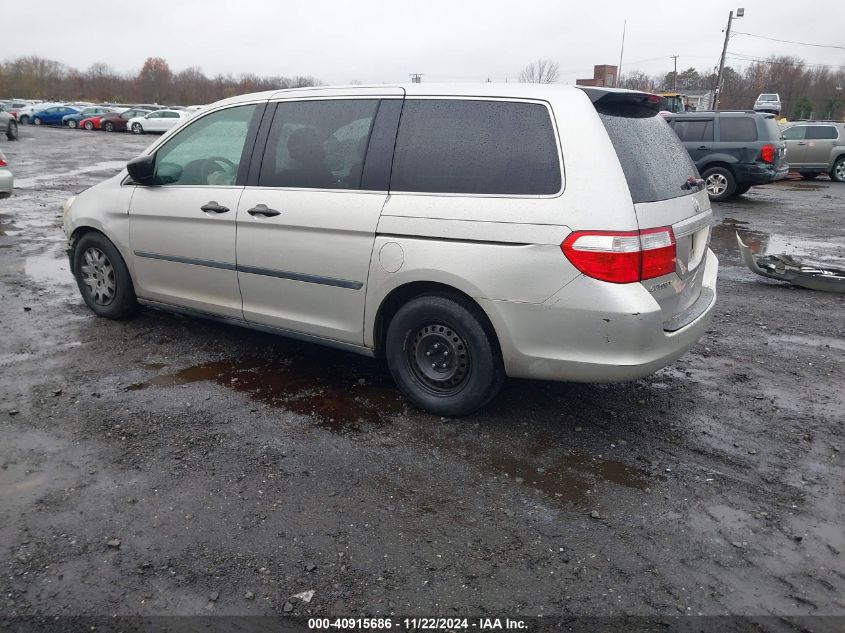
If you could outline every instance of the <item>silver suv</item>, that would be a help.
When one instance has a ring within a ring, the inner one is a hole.
[[[781,100],[778,93],[764,93],[759,95],[755,102],[753,109],[755,111],[772,113],[779,116],[782,107]]]
[[[791,169],[799,171],[803,179],[812,179],[823,173],[828,173],[831,179],[838,182],[845,182],[845,123],[822,121],[794,122],[785,126],[782,132],[787,148],[787,158]]]
[[[69,200],[63,216],[71,266],[84,301],[98,316],[127,318],[141,305],[206,317],[384,358],[400,390],[417,406],[440,415],[464,415],[476,410],[495,397],[506,376],[566,381],[605,382],[637,379],[668,365],[696,343],[708,327],[716,299],[717,259],[709,248],[712,206],[694,165],[668,124],[658,115],[659,97],[641,92],[528,84],[414,85],[301,89],[252,94],[217,102],[164,135],[116,176]]]

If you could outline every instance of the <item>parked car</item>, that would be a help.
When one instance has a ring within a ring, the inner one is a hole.
[[[47,102],[40,102],[38,103],[32,103],[18,109],[16,117],[19,123],[25,125],[31,122],[35,112],[43,110],[53,106],[64,105],[59,103]]]
[[[189,117],[188,113],[181,110],[165,109],[151,112],[143,116],[130,119],[127,124],[127,128],[134,134],[141,134],[153,132],[159,133],[166,132]]]
[[[785,178],[789,170],[784,142],[774,115],[747,111],[732,112],[722,111],[671,114],[664,116],[684,145],[706,183],[707,191],[712,201],[722,201],[747,192],[751,186],[766,184]]]
[[[62,125],[64,116],[79,113],[78,109],[68,106],[53,106],[42,110],[34,112],[32,116],[32,123],[35,125]]]
[[[758,96],[754,104],[753,109],[754,111],[770,113],[777,115],[779,115],[782,107],[779,94],[773,93],[763,93]]]
[[[113,108],[104,106],[92,106],[86,107],[75,113],[65,115],[62,119],[62,124],[72,128],[80,127],[83,120],[96,116],[105,114],[113,111]],[[91,126],[86,128],[90,130],[94,127],[92,122]]]
[[[118,175],[68,200],[63,214],[71,267],[86,305],[99,316],[124,319],[142,305],[204,316],[384,358],[400,390],[417,406],[440,415],[464,415],[481,408],[496,395],[506,376],[588,382],[625,381],[648,375],[679,357],[704,334],[714,309],[717,259],[708,248],[713,211],[691,159],[658,113],[659,97],[635,91],[526,84],[478,85],[411,84],[405,87],[361,87],[291,90],[254,94],[218,102],[155,142]]]
[[[790,168],[799,171],[803,179],[812,179],[823,173],[828,173],[831,179],[838,182],[845,182],[845,123],[829,121],[804,121],[787,124],[782,132],[787,148]]]
[[[119,113],[115,112],[103,115],[100,119],[99,123],[99,127],[107,132],[120,131],[125,131],[129,120],[135,118],[142,118],[151,112],[149,110],[137,108],[132,108]]]
[[[9,113],[5,111],[0,111],[0,135],[4,135],[9,140],[16,140],[18,137],[18,124],[14,117]]]
[[[0,198],[6,198],[12,195],[14,186],[14,181],[12,173],[9,168],[5,155],[0,151]]]

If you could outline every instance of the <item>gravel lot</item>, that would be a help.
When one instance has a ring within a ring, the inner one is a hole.
[[[845,296],[799,289],[758,278],[741,265],[733,236],[736,230],[761,247],[845,263],[845,185],[824,180],[760,186],[734,202],[717,205],[713,247],[721,261],[718,310],[707,337],[674,365],[642,381],[608,386],[511,381],[491,407],[467,420],[441,419],[407,407],[380,362],[250,331],[148,310],[126,323],[98,319],[85,308],[68,270],[60,224],[61,205],[68,196],[116,172],[152,138],[26,126],[18,142],[0,144],[17,178],[16,195],[0,205],[0,616],[91,615],[494,615],[559,617],[633,615],[845,616]],[[310,603],[292,596],[314,589]]]

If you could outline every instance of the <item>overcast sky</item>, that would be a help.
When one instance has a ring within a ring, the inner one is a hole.
[[[408,81],[408,73],[424,73],[423,81],[513,81],[524,64],[541,57],[559,62],[563,84],[592,75],[592,64],[618,64],[623,20],[628,19],[622,72],[640,70],[652,75],[672,70],[670,55],[679,54],[678,71],[693,66],[702,70],[717,65],[729,10],[739,7],[736,1],[709,0],[687,1],[612,0],[570,2],[563,0],[466,0],[407,2],[400,0],[312,1],[268,0],[158,0],[130,3],[72,3],[41,0],[4,28],[0,42],[0,59],[37,54],[83,70],[94,62],[105,62],[121,72],[136,72],[148,56],[164,57],[174,71],[197,65],[207,74],[251,72],[260,75],[312,75],[331,85],[357,80],[372,83]],[[800,4],[778,0],[744,2],[746,17],[734,22],[734,31],[790,40],[845,46],[845,2],[828,0]],[[729,52],[755,57],[784,54],[800,56],[809,63],[845,66],[845,50],[785,44],[738,34],[730,40]],[[735,66],[746,63],[728,59]]]

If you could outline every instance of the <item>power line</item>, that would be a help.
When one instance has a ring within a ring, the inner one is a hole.
[[[829,48],[845,50],[845,46],[833,45],[829,45],[814,43],[795,41],[775,38],[743,32],[734,32],[735,35],[743,35],[779,42],[786,43],[809,46],[825,48]]]

